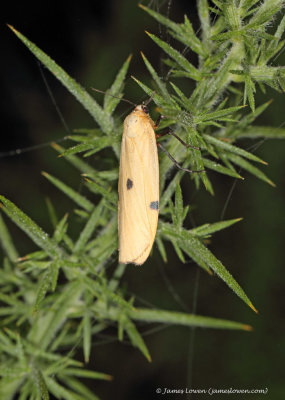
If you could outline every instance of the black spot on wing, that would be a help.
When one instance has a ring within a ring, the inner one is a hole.
[[[150,209],[157,210],[159,209],[159,202],[157,201],[152,201],[150,204]]]
[[[129,191],[133,186],[133,181],[132,180],[128,178],[127,181],[126,186]]]

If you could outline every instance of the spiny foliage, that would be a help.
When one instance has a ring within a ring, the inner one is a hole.
[[[50,394],[61,399],[98,399],[81,381],[82,378],[110,380],[110,375],[88,370],[73,358],[76,349],[81,349],[85,363],[89,362],[92,341],[109,326],[117,326],[119,341],[126,337],[150,361],[150,354],[142,336],[136,326],[137,321],[178,324],[214,328],[250,330],[249,326],[236,322],[164,310],[138,308],[134,300],[120,289],[120,281],[125,271],[125,265],[116,265],[117,237],[117,185],[119,149],[123,122],[114,117],[130,62],[128,57],[100,106],[91,95],[40,49],[12,27],[15,34],[77,99],[96,121],[98,128],[93,130],[79,129],[70,137],[76,144],[66,150],[54,143],[54,148],[84,176],[84,185],[91,195],[83,196],[60,179],[47,173],[42,174],[75,203],[77,215],[82,219],[82,229],[75,238],[68,234],[68,225],[73,221],[67,214],[58,220],[52,202],[47,203],[54,231],[49,235],[14,204],[1,195],[1,210],[32,239],[38,250],[20,258],[4,221],[0,215],[0,237],[5,256],[1,272],[0,312],[2,317],[0,336],[0,376],[0,397],[8,400],[19,394],[20,398],[49,399]],[[186,15],[183,23],[176,23],[143,5],[139,6],[166,27],[173,38],[198,55],[198,65],[192,65],[187,53],[179,50],[149,32],[150,37],[165,53],[165,64],[170,68],[166,79],[162,79],[143,53],[143,59],[153,81],[152,88],[134,78],[149,96],[155,91],[153,100],[164,116],[162,127],[171,126],[181,138],[200,149],[186,149],[172,137],[166,142],[167,150],[184,166],[196,170],[212,170],[241,180],[240,168],[269,183],[273,183],[254,163],[265,163],[259,158],[234,144],[239,138],[272,137],[285,138],[285,130],[252,125],[254,121],[268,106],[270,102],[255,106],[255,93],[258,88],[265,92],[267,85],[279,91],[284,91],[284,68],[270,64],[283,47],[282,35],[285,27],[285,16],[274,31],[270,26],[285,2],[280,0],[266,0],[261,3],[256,0],[213,0],[215,7],[210,7],[207,0],[198,0],[198,9],[202,31],[197,35]],[[240,219],[207,224],[191,229],[184,228],[183,224],[190,208],[184,205],[180,182],[185,173],[181,171],[177,172],[165,154],[160,154],[161,197],[160,218],[156,242],[163,260],[167,261],[165,242],[170,241],[182,263],[188,256],[207,272],[214,272],[248,305],[255,310],[246,294],[224,266],[205,245],[204,241],[214,233],[235,223]],[[96,154],[107,147],[114,153],[108,160],[102,159],[99,169],[93,167],[83,159]],[[209,176],[205,172],[190,176],[198,189],[201,183],[213,194],[213,189]],[[181,87],[178,79],[189,80],[194,88],[190,96]],[[98,202],[90,201],[95,193]]]

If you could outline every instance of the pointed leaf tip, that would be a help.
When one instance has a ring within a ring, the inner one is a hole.
[[[248,304],[253,311],[257,314],[259,314],[258,310],[254,307],[252,303],[250,303]]]
[[[148,8],[144,6],[144,5],[140,3],[139,2],[138,7],[144,10],[145,10]]]
[[[29,257],[26,256],[22,256],[24,257],[18,257],[16,261],[20,261],[18,262],[24,261]]]
[[[18,32],[12,25],[8,24],[7,25],[16,35]]]
[[[50,144],[52,148],[58,151],[60,148],[60,147],[57,143],[53,142]]]
[[[138,82],[138,81],[132,74],[131,77],[134,81]]]
[[[273,181],[269,180],[268,181],[268,182],[271,186],[275,188],[276,186],[276,185]]]
[[[243,329],[249,332],[253,331],[253,327],[249,325],[245,324],[243,325]]]

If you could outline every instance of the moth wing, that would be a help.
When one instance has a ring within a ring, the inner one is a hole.
[[[157,146],[153,129],[150,123],[144,125],[144,133],[138,137],[130,137],[123,135],[121,150],[119,184],[119,261],[123,263],[132,263],[140,265],[146,260],[151,250],[157,230],[159,195],[159,171],[157,150]]]

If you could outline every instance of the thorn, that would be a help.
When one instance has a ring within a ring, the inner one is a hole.
[[[20,257],[17,258],[17,261],[26,261],[24,260],[28,259],[27,254],[26,256]]]
[[[18,32],[12,25],[8,24],[7,25],[13,32],[17,34]]]
[[[259,314],[258,310],[254,307],[252,303],[250,303],[248,304],[253,311],[257,314]]]
[[[53,142],[52,141],[51,146],[52,148],[58,151],[59,151],[60,147],[57,143]]]
[[[276,186],[276,185],[273,181],[269,180],[268,181],[268,182],[271,186],[275,188]]]
[[[244,323],[243,328],[244,330],[249,331],[253,331],[253,327],[249,325],[245,324]]]

